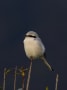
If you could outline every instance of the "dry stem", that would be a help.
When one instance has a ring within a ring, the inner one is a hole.
[[[27,82],[26,89],[27,90],[28,90],[29,86],[30,78],[32,66],[32,60],[31,60],[29,69]]]

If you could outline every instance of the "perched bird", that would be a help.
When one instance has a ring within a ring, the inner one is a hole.
[[[30,32],[27,32],[23,42],[24,44],[24,48],[26,55],[30,60],[34,60],[39,59],[43,60],[45,64],[51,72],[52,70],[53,72],[53,69],[48,62],[47,63],[46,56],[45,47],[41,40],[39,36],[36,32],[32,31],[28,31]]]

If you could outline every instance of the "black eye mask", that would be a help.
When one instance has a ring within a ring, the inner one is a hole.
[[[28,37],[36,38],[36,36],[28,35],[25,36]]]

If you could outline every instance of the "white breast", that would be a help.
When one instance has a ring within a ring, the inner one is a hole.
[[[28,58],[33,57],[34,59],[38,58],[44,54],[45,50],[45,49],[42,43],[40,43],[42,42],[38,40],[33,38],[27,38],[29,37],[25,38],[24,42],[24,46],[25,52]]]

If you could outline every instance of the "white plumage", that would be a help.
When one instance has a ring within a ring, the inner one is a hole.
[[[41,41],[39,37],[36,38],[32,37],[27,37],[29,36],[25,37],[24,42],[24,47],[26,54],[28,58],[32,57],[34,59],[39,58],[41,55],[42,57],[45,51],[45,48]],[[29,32],[25,35],[31,34],[32,36],[33,34],[30,33],[34,33],[34,35],[36,35],[38,34],[36,34],[32,31]]]
[[[45,49],[45,47],[42,42],[37,33],[33,31],[29,31],[28,33],[27,31],[25,38],[23,42],[24,42],[24,49],[27,57],[30,59],[32,58],[34,60],[38,58],[42,59],[48,68],[52,71],[52,69],[50,65],[48,63],[44,57]]]

